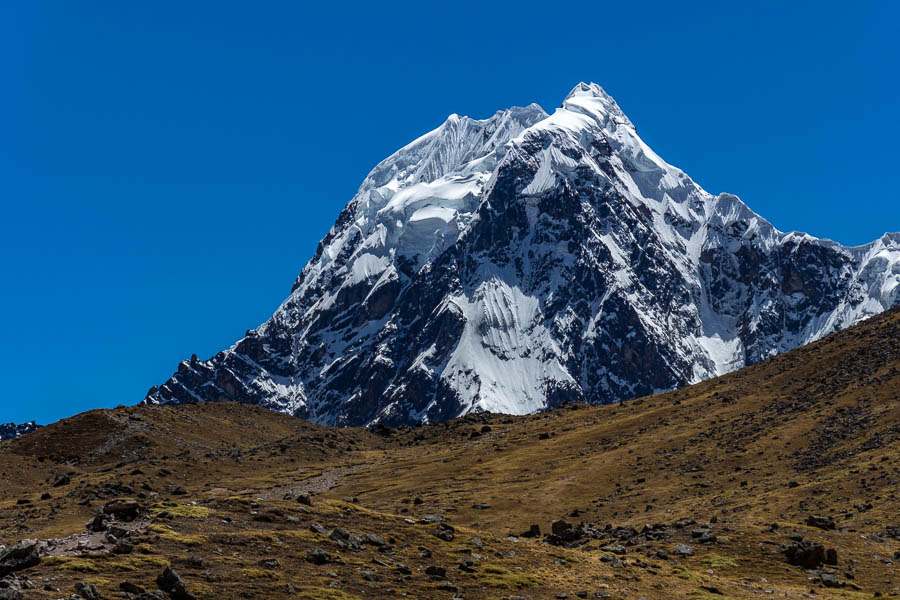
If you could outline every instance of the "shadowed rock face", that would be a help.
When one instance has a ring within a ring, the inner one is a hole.
[[[343,211],[273,318],[209,361],[185,360],[171,380],[149,390],[145,403],[236,401],[261,405],[328,425],[433,423],[476,411],[528,414],[572,399],[601,404],[678,387],[762,361],[900,303],[900,235],[888,234],[871,244],[850,248],[803,234],[779,232],[732,194],[711,195],[645,145],[615,102],[597,85],[579,84],[550,117],[535,105],[503,111],[481,121],[456,116],[378,164]]]

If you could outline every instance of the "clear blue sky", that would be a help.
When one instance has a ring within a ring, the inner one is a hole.
[[[550,112],[578,80],[598,81],[616,98],[650,146],[713,193],[734,192],[782,230],[799,229],[848,244],[864,243],[900,226],[898,183],[898,10],[894,2],[553,2],[410,4],[323,2],[28,2],[5,2],[0,9],[0,199],[2,206],[0,310],[2,321],[0,420],[49,422],[87,409],[140,401],[150,386],[164,381],[191,352],[206,359],[264,320],[287,294],[295,277],[372,165],[455,112],[481,118],[510,105],[537,102]]]

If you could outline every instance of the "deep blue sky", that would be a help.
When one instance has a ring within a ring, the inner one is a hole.
[[[139,402],[151,385],[164,381],[191,352],[206,359],[264,320],[286,296],[297,274],[372,165],[456,112],[483,119],[502,107],[537,102],[550,112],[578,80],[598,81],[614,96],[652,148],[712,192],[733,191],[782,230],[799,229],[855,245],[900,228],[897,170],[900,12],[892,2],[636,2],[449,3],[441,8],[421,1],[409,5],[282,2],[4,2],[0,12],[0,196],[2,207],[0,310],[2,317],[0,421],[36,419],[44,423],[94,407]]]

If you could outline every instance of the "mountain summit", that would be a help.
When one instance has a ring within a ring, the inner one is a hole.
[[[144,403],[173,404],[200,401],[235,401],[257,404],[329,425],[406,424],[440,421],[470,412],[531,413],[570,400],[607,403],[682,386],[764,360],[900,304],[900,236],[892,233],[864,246],[848,247],[797,232],[781,233],[732,194],[711,195],[653,152],[612,98],[596,84],[579,83],[551,116],[536,105],[500,111],[484,121],[453,115],[439,127],[396,152],[372,170],[295,282],[290,295],[268,321],[213,359],[183,361],[172,379],[150,390]]]

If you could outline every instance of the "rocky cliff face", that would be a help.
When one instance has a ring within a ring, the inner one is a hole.
[[[732,194],[711,195],[649,149],[611,97],[595,84],[578,84],[552,116],[535,105],[502,111],[483,121],[452,115],[443,125],[395,153],[373,169],[297,279],[290,294],[270,320],[209,360],[185,360],[171,379],[147,393],[147,404],[229,400],[258,404],[328,425],[433,423],[477,410],[523,414],[547,408],[569,399],[606,403],[685,385],[751,364],[811,341],[900,303],[900,234],[888,234],[866,246],[848,247],[800,233],[781,233]]]
[[[16,438],[31,432],[40,427],[33,421],[27,423],[19,424],[12,423],[0,424],[0,441]]]

